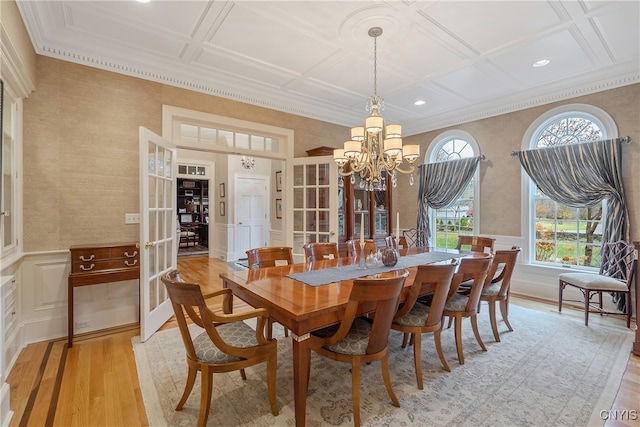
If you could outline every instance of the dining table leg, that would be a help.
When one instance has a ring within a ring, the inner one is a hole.
[[[293,337],[292,342],[293,364],[294,386],[295,421],[297,427],[305,427],[307,389],[309,377],[310,357],[309,334],[298,336],[292,333]]]

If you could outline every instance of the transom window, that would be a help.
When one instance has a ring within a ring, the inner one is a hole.
[[[533,217],[531,234],[533,237],[532,262],[540,264],[561,265],[572,265],[590,268],[598,268],[600,264],[600,247],[602,243],[603,220],[606,213],[606,202],[602,202],[590,207],[574,208],[557,203],[549,198],[531,182],[530,196],[533,207]],[[531,139],[530,148],[541,148],[569,144],[598,141],[607,138],[605,127],[597,116],[581,111],[569,111],[553,115],[536,128]]]
[[[430,219],[431,233],[435,238],[435,244],[437,248],[455,248],[460,234],[473,234],[477,226],[477,217],[474,217],[474,202],[478,200],[477,173],[460,196],[450,206],[440,209],[432,209]],[[464,132],[459,131],[445,133],[436,138],[429,160],[431,163],[442,162],[478,156],[478,146],[472,136]]]
[[[279,151],[278,138],[253,134],[241,131],[226,129],[217,129],[212,127],[186,123],[181,123],[179,127],[180,131],[179,140],[184,143],[201,144],[205,144],[219,148],[232,148],[259,152],[276,153]]]

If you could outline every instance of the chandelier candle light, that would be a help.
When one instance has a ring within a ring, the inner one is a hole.
[[[334,149],[333,156],[334,162],[338,165],[340,175],[345,176],[351,175],[351,183],[355,184],[355,172],[361,176],[360,186],[368,191],[379,190],[386,190],[386,181],[383,171],[390,173],[392,185],[395,189],[397,185],[396,171],[403,173],[411,173],[409,182],[412,186],[414,182],[413,172],[415,168],[414,163],[419,156],[419,145],[402,145],[401,126],[393,124],[385,125],[385,121],[381,113],[384,108],[384,101],[377,93],[377,37],[382,34],[382,28],[374,27],[368,30],[368,35],[374,38],[374,95],[368,100],[366,109],[369,115],[365,120],[365,126],[351,128],[351,140],[344,142],[344,148]],[[409,168],[404,169],[400,167],[406,159]],[[349,164],[349,171],[344,169]]]

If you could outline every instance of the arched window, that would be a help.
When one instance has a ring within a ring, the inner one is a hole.
[[[475,234],[479,227],[479,188],[476,184],[478,180],[478,171],[470,182],[465,190],[451,205],[446,208],[434,210],[430,210],[430,218],[431,236],[436,236],[431,242],[438,248],[454,248],[457,243],[459,234]],[[466,132],[458,130],[453,130],[440,134],[431,144],[425,156],[425,161],[431,163],[441,162],[479,156],[479,146],[472,136]]]
[[[597,269],[600,265],[600,247],[602,243],[602,225],[606,215],[606,201],[590,207],[574,208],[556,203],[539,190],[527,176],[525,180],[529,207],[528,218],[529,232],[529,259],[532,264],[551,265],[570,265]],[[530,127],[522,143],[528,149],[533,149],[568,144],[597,141],[615,137],[617,133],[614,122],[606,112],[588,105],[575,104],[556,108],[539,117]]]

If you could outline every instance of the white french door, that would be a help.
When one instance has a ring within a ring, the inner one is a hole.
[[[332,156],[319,156],[317,157],[295,158],[291,160],[290,178],[286,177],[287,200],[285,204],[286,208],[286,235],[289,243],[293,249],[293,254],[296,261],[304,260],[303,244],[314,242],[338,242],[338,200],[337,167],[333,161]]]
[[[141,244],[140,305],[141,341],[145,341],[174,314],[164,285],[161,281],[161,276],[177,266],[176,219],[176,148],[174,144],[143,127],[139,128],[140,164],[140,240]]]

